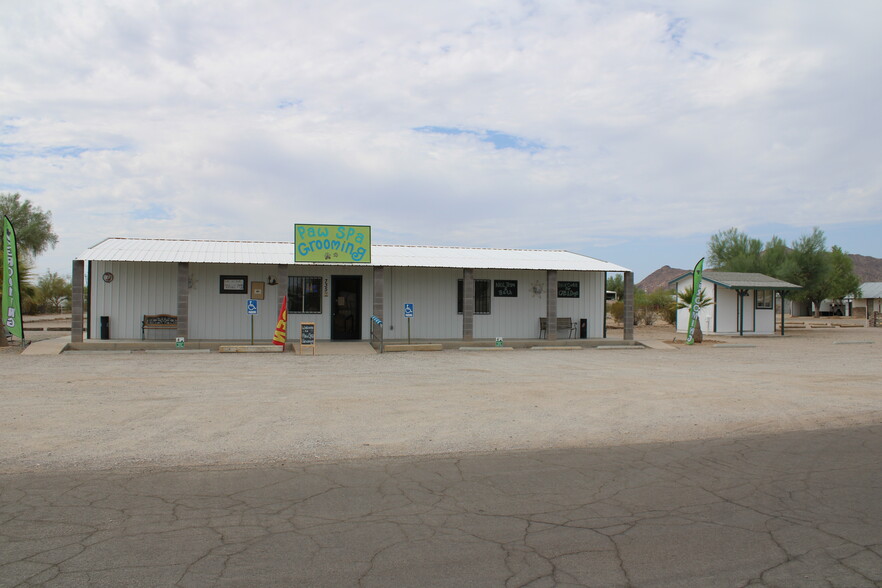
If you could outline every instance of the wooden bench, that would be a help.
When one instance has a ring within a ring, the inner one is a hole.
[[[144,315],[143,318],[141,328],[143,341],[145,338],[145,331],[148,330],[160,329],[164,330],[177,329],[178,321],[178,317],[174,315],[164,314],[157,315]]]
[[[568,331],[568,338],[572,338],[575,333],[577,324],[570,318],[566,317],[560,317],[556,319],[556,330],[560,331],[564,330]],[[547,338],[547,317],[539,317],[539,338],[542,338],[543,331],[545,334],[545,338]]]

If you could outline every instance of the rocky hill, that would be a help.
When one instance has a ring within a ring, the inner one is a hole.
[[[660,288],[669,289],[669,281],[692,270],[688,270],[675,268],[666,265],[653,272],[634,286],[648,292],[652,292]]]
[[[861,282],[878,282],[882,281],[882,259],[873,257],[856,254],[848,254],[853,261],[855,274],[858,276]]]

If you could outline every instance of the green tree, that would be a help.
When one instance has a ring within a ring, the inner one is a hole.
[[[820,302],[828,297],[830,281],[833,273],[833,266],[831,257],[826,250],[826,242],[824,233],[816,226],[810,235],[805,235],[801,237],[793,244],[790,259],[792,263],[788,269],[784,279],[801,286],[802,290],[795,293],[794,298],[812,303],[815,307],[814,316],[820,316]]]
[[[712,235],[708,245],[707,261],[708,265],[719,271],[744,272],[759,272],[762,265],[761,257],[763,249],[762,242],[758,239],[752,238],[733,227]]]
[[[606,285],[606,290],[616,292],[616,300],[623,300],[624,296],[624,279],[623,274],[615,274],[608,278]]]
[[[65,303],[70,303],[72,291],[72,286],[70,281],[54,272],[48,271],[39,278],[37,285],[37,295],[44,309],[59,313],[61,312]]]
[[[852,259],[839,246],[833,246],[829,252],[831,272],[828,284],[828,292],[825,298],[840,299],[850,295],[856,297],[861,297],[860,280],[854,273],[854,268]]]
[[[0,193],[0,213],[8,217],[12,223],[16,233],[16,239],[19,251],[32,259],[57,244],[58,238],[53,229],[51,222],[51,213],[43,210],[26,199],[22,200],[19,193]]]
[[[791,251],[784,240],[774,235],[765,245],[761,254],[757,271],[763,274],[780,279],[792,271]]]

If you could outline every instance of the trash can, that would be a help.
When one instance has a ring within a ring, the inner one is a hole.
[[[110,340],[110,322],[109,316],[100,316],[100,340]]]
[[[587,339],[588,335],[588,319],[583,317],[580,321],[580,339]]]

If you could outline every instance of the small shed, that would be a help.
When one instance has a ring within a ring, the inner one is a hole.
[[[700,315],[701,327],[704,333],[729,334],[774,334],[776,330],[776,294],[783,300],[788,292],[799,291],[801,287],[760,273],[724,272],[710,270],[702,273],[702,292],[713,301],[712,305],[702,309]],[[688,272],[668,282],[680,293],[692,286],[692,272]],[[685,308],[678,310],[676,326],[678,332],[685,332],[688,324],[689,310]],[[781,320],[781,334],[784,335],[784,317],[782,309]]]

